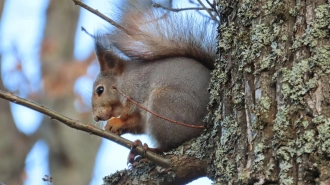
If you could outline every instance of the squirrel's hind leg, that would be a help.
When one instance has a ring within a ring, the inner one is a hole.
[[[183,89],[173,87],[160,87],[153,90],[149,98],[148,109],[157,114],[164,117],[175,121],[180,122],[187,124],[198,125],[203,125],[203,119],[206,114],[206,105],[201,99],[193,90],[188,92]],[[177,124],[170,121],[165,120],[159,117],[154,115],[148,114],[146,120],[147,128],[146,132],[155,142],[158,149],[162,151],[167,151],[177,147],[186,141],[193,138],[198,136],[202,131],[202,129],[188,127]]]

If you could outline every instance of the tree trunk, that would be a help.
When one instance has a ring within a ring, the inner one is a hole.
[[[330,1],[321,0],[309,1],[264,1],[246,0],[242,1],[220,1],[219,7],[222,14],[219,41],[220,57],[213,75],[211,90],[211,99],[212,111],[209,116],[210,127],[217,127],[218,135],[208,141],[215,146],[211,156],[208,176],[220,184],[323,184],[330,184],[329,163],[330,121],[329,100],[330,38]]]
[[[44,87],[44,96],[41,97],[41,104],[62,114],[67,115],[74,119],[81,120],[91,123],[91,114],[78,114],[74,106],[74,102],[75,96],[73,92],[74,83],[78,78],[86,73],[88,65],[92,62],[95,57],[91,57],[85,61],[81,62],[75,61],[73,55],[74,41],[80,9],[70,1],[64,0],[51,1],[47,10],[47,20],[43,40],[41,52],[42,68],[42,76]],[[50,172],[55,184],[86,184],[91,180],[96,154],[101,140],[96,137],[91,137],[88,133],[79,132],[69,129],[65,125],[57,123],[57,121],[45,117],[39,132],[49,145],[50,153],[49,151]]]
[[[26,177],[25,171],[24,169],[26,156],[36,139],[33,137],[29,137],[22,133],[18,131],[17,127],[15,125],[14,121],[12,117],[10,106],[8,101],[0,100],[0,119],[1,117],[0,130],[1,139],[0,146],[0,159],[1,157],[0,164],[0,182],[4,182],[8,185],[18,185],[23,184]],[[0,89],[4,89],[1,76],[0,74]]]
[[[28,136],[18,131],[14,123],[8,101],[0,101],[0,116],[1,120],[0,129],[0,134],[2,139],[0,143],[0,181],[8,185],[18,185],[23,184],[26,178],[25,169],[25,157],[37,140],[45,140],[49,146],[49,160],[50,174],[43,175],[51,175],[55,184],[88,184],[93,174],[95,159],[101,140],[87,133],[79,132],[70,129],[66,126],[58,123],[48,117],[44,117],[43,122],[38,130],[30,136]],[[36,47],[36,50],[41,50],[43,92],[30,92],[28,98],[56,111],[75,119],[91,123],[91,114],[80,114],[75,110],[74,103],[74,84],[78,77],[85,75],[88,66],[95,58],[94,53],[85,61],[79,62],[74,60],[73,56],[74,42],[80,7],[75,6],[73,2],[69,0],[57,0],[49,2],[43,40],[41,48],[32,44],[30,47]],[[0,1],[0,14],[2,15],[4,1]],[[22,67],[18,67],[17,71],[14,70],[7,73],[21,72]],[[0,76],[0,89],[4,89]],[[17,55],[25,52],[17,51]],[[37,177],[42,181],[43,176]]]
[[[4,1],[1,1],[0,4],[0,18],[1,20],[2,16],[4,5]]]

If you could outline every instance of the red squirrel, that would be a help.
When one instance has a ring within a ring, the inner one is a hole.
[[[129,1],[121,8],[119,24],[126,29],[127,33],[119,29],[111,32],[95,36],[95,48],[100,67],[100,72],[94,83],[92,98],[92,108],[94,121],[108,120],[104,129],[120,135],[126,133],[149,135],[155,143],[157,150],[163,152],[179,146],[184,142],[200,135],[203,129],[183,126],[165,120],[151,114],[137,106],[123,96],[116,90],[111,87],[114,86],[145,108],[164,117],[180,122],[193,125],[203,125],[203,119],[207,113],[207,106],[209,99],[208,85],[211,77],[210,72],[214,67],[216,43],[216,24],[209,18],[201,16],[200,20],[181,12],[173,12],[153,7],[150,0],[142,0],[138,1]]]

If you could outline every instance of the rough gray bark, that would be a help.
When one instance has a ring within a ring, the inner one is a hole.
[[[220,59],[218,63],[218,69],[213,72],[212,89],[212,101],[214,111],[210,113],[209,121],[220,128],[217,136],[213,139],[215,147],[211,160],[213,165],[209,166],[209,176],[220,184],[264,184],[329,184],[329,151],[329,103],[330,35],[330,2],[322,0],[312,1],[260,1],[250,0],[248,1],[220,1],[220,10],[223,16],[219,39],[220,53]]]

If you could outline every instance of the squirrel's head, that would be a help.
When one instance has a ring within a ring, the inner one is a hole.
[[[111,88],[116,85],[116,77],[113,75],[107,75],[100,73],[95,81],[93,86],[92,101],[92,109],[93,117],[95,121],[106,120],[110,119],[112,117],[116,117],[120,115],[123,106],[122,105],[120,101],[120,95],[115,89]]]
[[[95,121],[106,120],[110,119],[112,117],[116,117],[120,115],[122,107],[123,107],[120,101],[118,92],[111,87],[116,85],[116,81],[117,77],[121,75],[125,67],[125,63],[123,59],[118,56],[110,45],[106,43],[107,41],[106,36],[102,37],[96,37],[95,43],[95,47],[96,53],[100,66],[100,73],[95,81],[93,86],[92,101],[92,107],[93,117]]]

